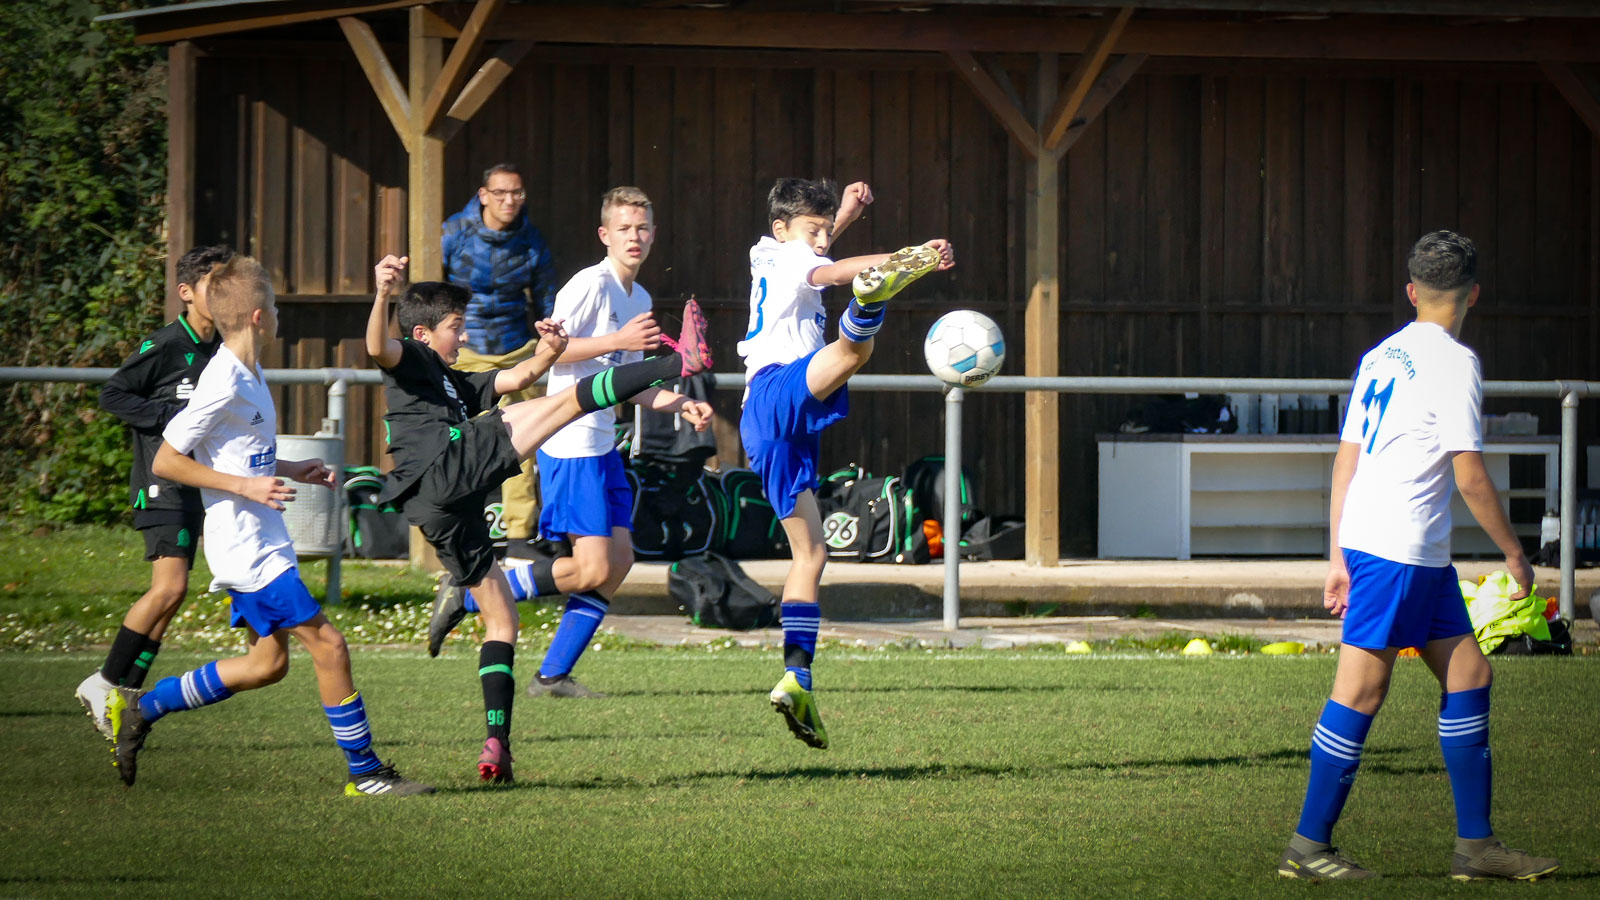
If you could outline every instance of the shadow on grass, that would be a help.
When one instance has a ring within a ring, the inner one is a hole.
[[[824,696],[835,695],[918,694],[935,693],[968,693],[1008,695],[1088,693],[1148,693],[1158,690],[1153,686],[1112,684],[1091,686],[1075,685],[989,685],[927,684],[923,685],[888,687],[873,687],[829,686],[818,691]],[[751,696],[765,694],[769,688],[754,685],[746,688],[710,688],[679,690],[622,690],[607,688],[605,693],[612,698]],[[529,698],[530,702],[551,698]]]

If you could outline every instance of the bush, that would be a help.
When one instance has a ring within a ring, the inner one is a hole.
[[[164,49],[136,46],[125,23],[92,24],[95,15],[148,4],[93,0],[34,0],[0,4],[0,127],[0,261],[0,357],[2,365],[115,366],[161,321],[164,296],[166,142]],[[9,485],[10,511],[53,521],[106,522],[126,509],[127,437],[115,419],[97,411],[97,389],[80,385],[19,384],[3,387],[4,417],[0,429],[0,484]]]

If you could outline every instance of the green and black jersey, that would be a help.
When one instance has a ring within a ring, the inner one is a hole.
[[[395,465],[378,500],[388,502],[404,494],[460,433],[459,425],[496,406],[498,395],[494,387],[498,371],[467,373],[448,367],[434,350],[411,339],[401,339],[401,356],[393,368],[382,369],[387,409],[385,416],[386,439]]]
[[[221,343],[220,333],[203,342],[182,315],[147,337],[101,389],[100,406],[126,423],[131,430],[134,458],[130,479],[130,502],[135,510],[182,510],[196,512],[203,510],[198,490],[156,477],[150,469],[161,443],[163,427],[186,405],[202,371]]]

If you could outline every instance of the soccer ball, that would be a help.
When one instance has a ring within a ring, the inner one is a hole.
[[[984,383],[999,371],[1005,355],[1004,337],[994,321],[981,313],[970,310],[957,310],[944,314],[931,326],[924,343],[925,359],[932,373],[949,385],[964,387],[973,387]]]

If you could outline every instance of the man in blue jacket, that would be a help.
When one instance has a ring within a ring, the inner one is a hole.
[[[442,224],[443,279],[467,289],[472,294],[466,314],[466,346],[462,347],[455,368],[469,373],[509,369],[532,354],[538,342],[530,323],[550,316],[558,284],[550,252],[541,233],[525,216],[526,191],[516,166],[501,162],[485,170],[483,184],[465,207]],[[502,520],[505,537],[514,544],[534,536],[537,477],[531,459],[520,474],[502,485]],[[504,397],[505,403],[543,394],[536,387]]]

